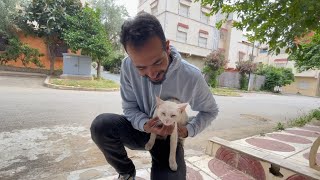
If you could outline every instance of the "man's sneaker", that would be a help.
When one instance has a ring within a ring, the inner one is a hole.
[[[118,180],[135,180],[135,177],[128,174],[126,175],[119,175]]]

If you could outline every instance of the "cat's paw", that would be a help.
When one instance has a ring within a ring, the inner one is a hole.
[[[176,161],[169,160],[169,166],[172,171],[177,171],[177,165]]]
[[[148,143],[145,145],[145,149],[149,151],[152,149],[153,145],[152,143]]]

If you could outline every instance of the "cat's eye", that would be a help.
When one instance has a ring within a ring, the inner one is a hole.
[[[162,114],[164,117],[166,115],[163,111]]]
[[[176,115],[171,115],[171,119],[172,118],[176,117]]]

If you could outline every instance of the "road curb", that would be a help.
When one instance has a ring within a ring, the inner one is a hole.
[[[36,73],[19,72],[5,71],[0,71],[0,76],[4,76],[19,77],[47,77],[47,75],[46,74]]]
[[[67,86],[57,85],[50,83],[50,80],[51,76],[47,76],[47,77],[44,82],[44,86],[48,87],[48,88],[64,90],[68,90],[85,91],[97,91],[108,92],[112,92],[119,91],[119,88],[111,88],[107,89],[97,88],[85,88],[81,87]]]

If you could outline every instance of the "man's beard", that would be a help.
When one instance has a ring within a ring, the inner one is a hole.
[[[159,74],[163,73],[164,74],[162,79],[160,81],[156,81],[156,82],[151,80],[148,76],[146,76],[152,84],[157,85],[162,84],[165,79],[166,79],[166,75],[167,71],[163,72],[162,72]]]
[[[163,78],[162,80],[155,82],[151,80],[150,79],[147,75],[146,77],[148,78],[152,84],[157,85],[164,83],[162,82],[165,81],[166,77],[166,75],[168,71],[173,59],[172,58],[170,54],[169,57],[169,64],[166,71],[163,71],[159,73],[164,73]]]

